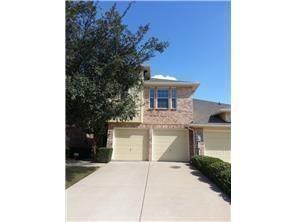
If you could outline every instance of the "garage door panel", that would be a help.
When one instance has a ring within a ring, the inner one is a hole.
[[[219,140],[215,140],[207,139],[209,140],[204,140],[208,142],[206,142],[207,150],[230,150],[231,148],[231,144],[225,141],[224,140],[224,139]]]
[[[153,148],[152,154],[153,152],[152,158],[153,160],[162,161],[187,161],[189,160],[188,131],[186,130],[154,130],[153,135]]]
[[[229,162],[230,164],[231,160],[231,151],[213,150],[209,150],[205,152],[205,155],[215,157],[220,159],[226,162]]]
[[[113,160],[147,160],[148,158],[148,131],[146,130],[132,129],[115,129],[115,134],[114,151]]]
[[[220,130],[212,131],[206,131],[205,129],[204,133],[205,151],[205,155],[216,157],[221,159],[227,162],[230,162],[231,144],[231,130],[227,131],[223,130],[219,131]]]

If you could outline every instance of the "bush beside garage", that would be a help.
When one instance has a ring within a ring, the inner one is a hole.
[[[213,157],[207,156],[203,156],[197,155],[199,156],[194,156],[191,161],[191,162],[198,170],[213,182],[225,193],[229,196],[231,196],[231,164],[223,161],[221,159]]]

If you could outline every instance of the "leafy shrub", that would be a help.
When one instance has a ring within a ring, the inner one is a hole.
[[[102,163],[106,163],[110,162],[112,156],[112,152],[113,150],[114,149],[105,147],[101,147],[96,149],[96,162]]]
[[[231,164],[225,162],[220,159],[212,157],[206,156],[196,156],[192,158],[192,164],[206,176],[216,184],[222,190],[231,197]]]
[[[196,168],[201,171],[205,171],[205,174],[207,170],[208,172],[208,167],[213,163],[221,161],[220,162],[223,160],[214,157],[204,156],[196,156],[192,158],[192,161]]]
[[[211,163],[209,170],[210,179],[212,179],[215,184],[221,188],[224,192],[230,196],[231,194],[231,165],[230,163],[222,162],[216,162],[212,164]]]

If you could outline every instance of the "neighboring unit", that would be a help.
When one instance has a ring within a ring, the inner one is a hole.
[[[158,79],[150,78],[150,68],[145,66],[144,71],[145,75],[144,90],[141,94],[144,105],[139,107],[139,113],[132,121],[119,121],[113,120],[108,122],[108,131],[107,146],[114,149],[112,160],[136,160],[159,161],[189,161],[193,155],[206,155],[218,157],[230,163],[230,105],[194,99],[192,97],[199,84],[198,82],[190,82]]]
[[[231,114],[230,105],[226,104],[219,103],[201,100],[193,99],[193,121],[189,125],[194,131],[194,141],[199,149],[199,154],[202,155],[217,157],[227,162],[230,162],[231,138]]]

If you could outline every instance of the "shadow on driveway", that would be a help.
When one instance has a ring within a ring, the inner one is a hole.
[[[202,173],[189,163],[185,165],[187,165],[192,170],[191,173],[192,175],[196,176],[199,181],[209,184],[209,187],[214,191],[220,195],[223,199],[229,203],[231,203],[231,200],[228,195],[227,195],[217,186],[210,180],[205,176]]]

